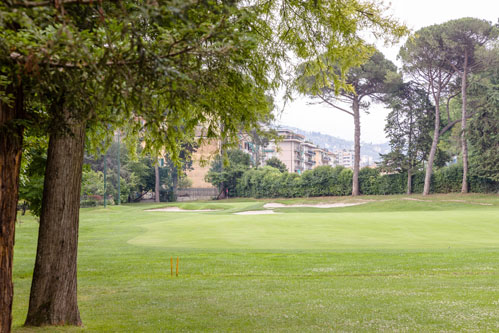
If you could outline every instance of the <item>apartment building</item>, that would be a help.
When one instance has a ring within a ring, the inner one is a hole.
[[[277,144],[271,143],[263,149],[264,161],[272,157],[277,157],[286,165],[289,172],[301,173],[307,170],[311,170],[319,166],[326,165],[337,166],[337,159],[335,154],[325,149],[319,147],[313,143],[305,140],[305,137],[290,130],[282,129],[277,131],[281,139]]]
[[[333,166],[332,163],[331,153],[325,149],[323,149],[318,147],[314,149],[315,156],[315,167],[319,166],[328,165]]]
[[[344,163],[350,163],[353,167],[353,157],[349,160],[341,154],[334,153],[318,146],[309,141],[306,141],[304,136],[287,129],[282,129],[277,131],[281,139],[278,143],[272,142],[265,146],[258,145],[252,141],[250,136],[246,134],[241,134],[239,138],[239,149],[249,154],[253,165],[265,165],[265,161],[275,156],[286,165],[288,171],[300,174],[307,170],[311,170],[319,166],[326,165],[335,166]],[[201,162],[215,156],[220,151],[220,143],[217,139],[203,143],[193,155],[193,170],[187,172],[187,176],[192,180],[194,188],[209,188],[213,186],[205,182],[204,178],[211,165]]]
[[[340,151],[336,151],[335,153],[337,156],[338,165],[345,166],[343,167],[349,168],[353,168],[354,164],[354,158],[355,154],[353,150],[342,150]]]
[[[274,156],[278,158],[286,165],[289,172],[301,173],[305,170],[304,155],[305,150],[303,145],[305,137],[303,135],[297,134],[289,130],[278,130],[278,134],[283,140],[277,143],[277,145],[274,143],[269,144],[267,148],[266,159]]]
[[[338,160],[338,154],[335,153],[330,151],[326,151],[326,153],[329,159],[329,165],[333,167],[335,167],[339,165]]]

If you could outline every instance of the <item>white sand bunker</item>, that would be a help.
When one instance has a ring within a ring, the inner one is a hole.
[[[239,215],[263,215],[270,214],[274,214],[276,213],[272,210],[261,210],[257,211],[246,211],[234,213],[234,214]]]
[[[206,212],[219,211],[217,210],[212,209],[208,209],[192,210],[182,209],[178,207],[167,207],[165,208],[149,209],[144,211],[152,212],[156,212],[160,211],[165,212]]]
[[[263,206],[263,207],[268,209],[279,208],[289,208],[300,207],[321,208],[329,208],[346,207],[360,205],[365,203],[367,202],[357,202],[355,203],[334,203],[328,204],[324,203],[314,204],[298,204],[288,205],[277,203],[268,203]]]

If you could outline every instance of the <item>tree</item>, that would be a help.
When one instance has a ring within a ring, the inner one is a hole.
[[[241,178],[245,171],[249,169],[251,164],[250,155],[242,151],[236,149],[227,151],[226,156],[218,155],[212,163],[209,171],[206,176],[206,181],[209,182],[220,189],[220,193],[227,193],[227,196],[232,197],[236,196],[236,189],[238,180]]]
[[[430,184],[433,165],[437,151],[437,147],[441,133],[440,108],[441,100],[453,76],[453,71],[448,63],[442,51],[443,43],[440,27],[434,25],[429,27],[423,28],[416,32],[405,44],[400,50],[399,55],[403,62],[404,71],[410,75],[423,86],[428,87],[429,93],[435,106],[434,119],[434,130],[432,144],[426,168],[425,180],[423,194],[427,196],[430,192]]]
[[[463,168],[463,175],[461,193],[468,193],[468,165],[467,128],[467,120],[468,116],[467,107],[468,104],[467,99],[468,75],[479,70],[485,66],[484,59],[478,56],[480,47],[497,38],[497,31],[489,21],[472,18],[463,18],[461,19],[449,21],[443,24],[443,38],[445,46],[444,51],[452,69],[461,77],[461,97],[462,101],[461,124],[461,144]]]
[[[386,78],[388,74],[396,71],[395,65],[390,61],[385,58],[381,52],[376,51],[369,59],[366,63],[351,69],[346,73],[340,73],[346,77],[346,83],[350,86],[346,88],[334,86],[323,86],[320,90],[316,91],[309,88],[316,85],[316,77],[306,76],[308,65],[305,65],[303,70],[304,74],[301,86],[302,91],[323,103],[352,116],[354,121],[354,152],[355,150],[352,189],[352,196],[360,195],[359,181],[360,159],[360,137],[361,133],[360,124],[360,109],[367,110],[371,102],[379,101],[384,93],[387,92],[387,83]],[[338,73],[338,68],[333,63],[327,73]],[[349,104],[351,109],[350,111],[342,105]]]
[[[265,162],[267,166],[269,166],[273,167],[277,169],[281,172],[283,173],[288,171],[286,166],[279,158],[275,157],[271,157]]]
[[[23,95],[23,90],[21,82],[14,77],[7,77],[0,74],[0,80],[6,79],[10,81],[5,90],[5,94],[0,94],[0,212],[0,331],[9,333],[12,320],[11,314],[13,295],[12,268],[14,245],[14,234],[17,209],[19,174],[21,163],[22,143],[24,127],[18,120],[24,118]],[[11,99],[7,99],[10,94],[16,96]],[[3,62],[0,66],[6,66]]]
[[[0,147],[2,217],[0,224],[2,232],[0,241],[2,270],[0,285],[1,310],[0,327],[6,331],[10,330],[12,295],[11,269],[17,193],[23,130],[26,126],[44,128],[50,135],[43,204],[38,247],[50,250],[50,244],[67,244],[60,253],[68,254],[60,264],[52,262],[59,270],[46,271],[47,277],[36,272],[56,259],[54,252],[37,257],[27,324],[80,324],[76,300],[76,265],[79,189],[85,134],[109,132],[108,124],[143,119],[143,123],[130,123],[130,131],[142,133],[147,143],[146,149],[152,151],[167,147],[174,161],[178,159],[178,142],[192,135],[195,124],[207,122],[209,137],[235,138],[242,123],[248,131],[271,111],[263,94],[269,89],[274,89],[283,81],[282,62],[287,60],[286,51],[291,48],[302,58],[310,57],[315,51],[326,49],[332,58],[354,59],[362,44],[357,35],[357,27],[376,29],[378,33],[400,29],[395,22],[382,16],[383,9],[373,3],[363,4],[353,0],[334,2],[311,1],[257,2],[248,6],[238,3],[163,1],[146,2],[80,1],[28,2],[10,0],[0,3],[1,37],[0,68],[2,133]],[[56,209],[66,193],[78,193],[69,199],[61,221]],[[266,21],[280,5],[282,18],[274,31],[273,22]],[[54,176],[64,164],[72,167],[60,180]],[[42,104],[41,112],[25,107],[32,99]],[[56,225],[61,231],[53,234],[42,229],[53,230]],[[219,127],[220,122],[227,125],[222,133]],[[70,147],[75,149],[73,154],[64,154]],[[350,60],[343,63],[344,69],[350,64]]]
[[[470,86],[471,97],[469,102],[474,111],[475,115],[470,123],[469,133],[469,137],[471,145],[471,155],[470,162],[473,167],[472,172],[473,174],[499,182],[499,74],[499,60],[497,47],[491,50],[496,59],[487,70],[479,74],[475,75]]]
[[[407,172],[407,194],[412,194],[412,176],[414,171],[427,157],[431,142],[431,138],[429,134],[433,125],[431,115],[434,111],[434,107],[431,103],[425,90],[421,89],[413,82],[396,84],[392,92],[388,94],[385,100],[387,105],[391,110],[387,117],[387,122],[385,126],[385,132],[390,141],[391,152],[382,156],[383,159],[382,168],[387,171]]]

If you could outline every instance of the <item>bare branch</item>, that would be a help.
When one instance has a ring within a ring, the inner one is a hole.
[[[457,119],[449,123],[441,130],[440,129],[439,135],[441,136],[444,134],[453,127],[453,126],[462,121],[462,119]],[[475,113],[471,113],[466,116],[466,119],[468,119],[472,117]]]
[[[335,108],[348,114],[352,116],[354,116],[353,112],[351,112],[334,104],[323,97],[322,95],[318,94],[317,96],[325,103]]]

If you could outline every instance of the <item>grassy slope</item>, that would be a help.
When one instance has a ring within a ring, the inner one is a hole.
[[[180,205],[188,209],[225,209],[220,212],[198,213],[142,212],[155,205],[139,205],[82,210],[79,258],[79,302],[85,328],[60,328],[59,331],[181,331],[318,331],[322,330],[363,331],[445,331],[468,330],[490,331],[499,330],[499,197],[478,195],[464,196],[433,196],[434,202],[405,201],[397,197],[362,197],[371,200],[390,200],[372,202],[359,206],[332,209],[292,208],[279,209],[280,215],[233,216],[235,211],[261,209],[263,202],[234,200],[221,203],[193,203]],[[16,331],[42,331],[53,332],[55,328],[27,329],[20,327],[25,316],[36,246],[36,222],[26,216],[18,227],[15,254],[15,293],[14,316]],[[181,256],[181,277],[170,277],[170,256]],[[278,200],[285,203],[293,203],[338,201],[337,198]],[[465,204],[448,200],[466,200]],[[482,206],[477,203],[488,203],[493,206]],[[347,202],[355,199],[340,198]]]

